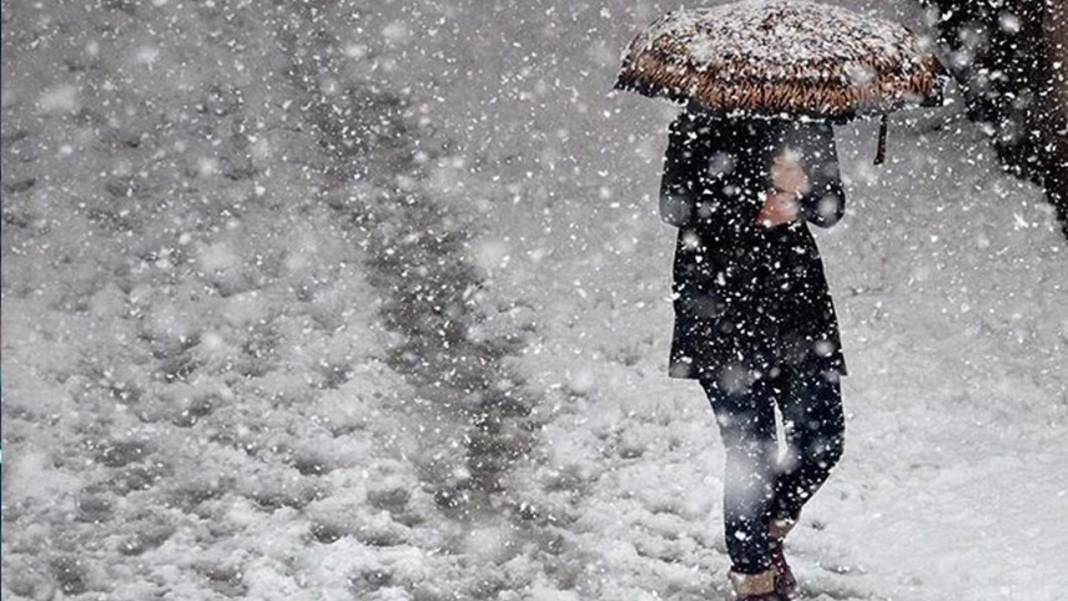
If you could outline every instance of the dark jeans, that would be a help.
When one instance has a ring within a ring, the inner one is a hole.
[[[770,521],[782,519],[797,520],[803,506],[823,483],[843,451],[844,420],[838,374],[792,369],[781,370],[775,377],[758,379],[748,386],[726,387],[712,380],[701,380],[717,419],[726,453],[724,488],[724,523],[727,548],[736,572],[751,574],[762,572],[770,567],[767,529]],[[782,412],[786,445],[784,457],[780,462],[774,415],[775,404]]]

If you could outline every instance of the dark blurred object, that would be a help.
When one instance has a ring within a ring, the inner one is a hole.
[[[1001,161],[1011,173],[1042,185],[1061,222],[1064,234],[1068,238],[1068,2],[1064,0],[1006,0],[999,2],[971,0],[919,0],[931,10],[931,20],[939,32],[939,42],[951,52],[948,66],[960,84],[970,119],[984,124]]]

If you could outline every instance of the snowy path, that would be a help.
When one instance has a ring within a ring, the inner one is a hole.
[[[847,230],[823,244],[840,289],[861,291],[845,302],[856,376],[846,379],[846,398],[852,411],[847,458],[821,508],[810,516],[825,522],[824,536],[855,558],[867,588],[894,599],[938,598],[960,594],[972,599],[1057,598],[1068,579],[1059,563],[1068,533],[1056,525],[1068,522],[1068,476],[1062,467],[1068,459],[1068,445],[1063,436],[1068,406],[1068,375],[1063,367],[1068,339],[1068,255],[1048,210],[1034,190],[999,175],[988,151],[973,143],[979,132],[964,122],[961,128],[915,141],[878,180],[867,181],[865,164],[853,164],[853,198],[861,201]],[[841,253],[839,239],[853,250]]]
[[[265,16],[250,5],[236,11],[158,6],[66,11],[54,7],[20,5],[4,15],[4,449],[4,599],[45,598],[308,599],[486,598],[511,585],[468,567],[497,560],[503,552],[481,525],[496,508],[447,494],[456,480],[492,488],[504,464],[523,447],[509,413],[527,409],[504,361],[519,342],[508,323],[481,323],[481,314],[506,311],[511,301],[482,289],[466,245],[474,228],[460,203],[479,182],[453,176],[453,161],[392,86],[382,91],[340,65],[350,11],[328,18],[313,8],[276,7]],[[167,24],[145,38],[145,21]],[[471,427],[470,415],[484,415],[486,426]]]

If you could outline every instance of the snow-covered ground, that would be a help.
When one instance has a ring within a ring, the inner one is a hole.
[[[665,377],[672,310],[668,298],[673,231],[654,214],[659,162],[672,105],[609,94],[619,50],[635,29],[669,6],[652,3],[469,2],[263,6],[245,3],[4,3],[3,80],[3,598],[642,600],[718,598],[727,566],[719,521],[721,452],[711,412],[697,384]],[[914,124],[893,123],[887,165],[871,167],[875,128],[866,122],[837,130],[850,213],[818,237],[839,312],[851,374],[843,384],[848,416],[846,456],[788,544],[810,599],[1057,599],[1068,583],[1061,566],[1068,543],[1068,369],[1068,252],[1037,189],[1001,175],[977,128],[949,107]],[[447,349],[483,358],[459,371],[533,404],[532,450],[504,474],[506,487],[477,512],[440,495],[471,475],[463,408],[479,405],[447,376],[438,389],[426,382],[447,361],[397,357],[390,348]],[[466,337],[408,326],[442,294]],[[447,266],[455,289],[428,289],[435,266]],[[841,2],[908,19],[890,4]],[[396,312],[399,298],[420,310]],[[412,102],[394,109],[391,93]]]

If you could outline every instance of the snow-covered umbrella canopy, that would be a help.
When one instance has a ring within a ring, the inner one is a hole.
[[[625,50],[616,88],[635,90],[646,95],[694,102],[708,111],[727,113],[738,111],[769,115],[784,113],[842,120],[865,114],[883,114],[910,105],[940,104],[946,75],[943,67],[926,45],[903,26],[842,8],[801,0],[746,0],[715,7],[673,11],[659,18],[635,38]]]

